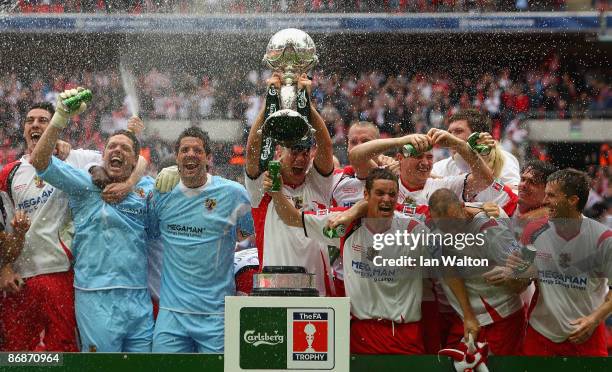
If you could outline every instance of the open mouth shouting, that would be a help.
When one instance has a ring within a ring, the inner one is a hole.
[[[200,164],[199,162],[193,159],[188,159],[184,161],[183,162],[182,170],[185,175],[193,175],[197,174],[199,170]]]
[[[390,215],[394,213],[394,208],[392,204],[384,203],[383,204],[379,204],[378,208],[382,215],[386,216]]]
[[[32,141],[35,145],[42,136],[43,132],[39,130],[35,130],[30,133],[30,138]]]
[[[111,170],[119,171],[122,169],[124,162],[124,158],[119,155],[114,155],[112,156],[111,156],[109,164]]]
[[[293,175],[299,176],[297,175],[301,175],[305,172],[305,168],[303,167],[298,166],[294,166],[291,168]]]

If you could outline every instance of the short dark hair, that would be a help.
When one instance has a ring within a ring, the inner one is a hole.
[[[566,169],[560,170],[548,176],[547,183],[555,183],[559,185],[562,192],[569,197],[574,195],[578,196],[579,200],[577,206],[577,211],[582,212],[587,202],[590,189],[590,178],[586,173],[572,168],[568,168]]]
[[[526,161],[521,170],[521,174],[529,171],[533,172],[535,180],[538,184],[546,184],[548,177],[559,170],[557,167],[550,163],[537,159]]]
[[[449,124],[453,122],[463,120],[467,121],[469,127],[472,132],[484,132],[491,133],[492,124],[490,118],[485,114],[475,109],[466,109],[458,112],[452,115],[449,119]]]
[[[441,188],[434,191],[429,198],[428,203],[430,210],[435,212],[440,215],[448,215],[448,210],[452,207],[462,206],[463,204],[459,198],[454,192],[447,188]]]
[[[398,184],[398,178],[393,172],[386,168],[375,168],[369,171],[365,184],[365,189],[370,192],[373,186],[375,180],[380,180],[378,179],[387,180],[391,180]]]
[[[35,103],[29,107],[28,112],[34,109],[42,109],[47,111],[53,116],[55,112],[55,110],[52,104],[48,102],[39,102]]]
[[[193,127],[186,128],[179,136],[176,142],[175,147],[175,154],[178,154],[180,146],[181,140],[186,137],[190,137],[199,138],[203,143],[205,154],[208,155],[210,154],[210,139],[208,133],[197,127]]]
[[[118,130],[117,130],[110,135],[107,140],[105,146],[106,148],[106,146],[112,137],[119,135],[123,135],[127,137],[133,142],[133,146],[134,152],[137,157],[140,155],[140,144],[137,138],[134,133],[128,130],[122,129]]]

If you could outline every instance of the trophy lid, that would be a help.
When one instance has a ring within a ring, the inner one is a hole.
[[[285,66],[293,66],[304,71],[312,67],[318,62],[318,58],[316,54],[316,47],[311,37],[305,32],[301,30],[293,28],[290,28],[279,31],[273,35],[268,44],[266,50],[263,60],[267,64],[274,69],[280,69]]]

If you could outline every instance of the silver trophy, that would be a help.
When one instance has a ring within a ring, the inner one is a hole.
[[[318,63],[318,59],[314,42],[308,34],[298,29],[290,28],[279,31],[273,35],[268,44],[262,61],[274,71],[282,73],[282,85],[280,91],[280,110],[270,115],[264,123],[263,130],[271,137],[283,145],[288,146],[310,136],[314,131],[307,118],[297,112],[305,108],[306,102],[305,91],[298,97],[297,83],[300,75],[307,72]]]

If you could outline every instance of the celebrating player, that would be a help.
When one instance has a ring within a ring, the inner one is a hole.
[[[152,235],[160,234],[163,244],[163,260],[160,308],[155,327],[153,346],[153,352],[193,352],[222,353],[224,346],[224,296],[235,295],[234,262],[234,250],[236,242],[253,233],[253,225],[250,202],[246,190],[238,183],[207,173],[207,158],[210,153],[210,141],[207,134],[195,126],[182,132],[175,145],[176,159],[181,181],[170,193],[155,192],[151,203]]]
[[[453,114],[449,119],[448,132],[465,141],[474,133],[480,133],[479,139],[479,143],[483,143],[490,147],[490,153],[481,155],[494,174],[494,177],[510,187],[515,194],[518,187],[519,179],[519,164],[517,159],[513,155],[508,152],[503,150],[492,138],[489,134],[491,131],[491,120],[483,113],[475,109],[466,109]],[[452,156],[434,163],[432,173],[443,177],[464,174],[470,172],[470,168],[466,162],[459,153],[453,151]]]
[[[264,193],[263,182],[265,169],[261,169],[259,164],[262,140],[262,134],[258,133],[263,124],[264,113],[263,109],[250,131],[247,144],[246,187],[251,197],[256,233],[256,243],[259,250],[260,262],[263,266],[302,266],[316,275],[317,287],[321,294],[329,293],[332,289],[329,279],[329,260],[326,247],[310,239],[305,239],[300,230],[284,225],[277,213],[272,198]],[[311,138],[296,144],[290,148],[278,146],[277,156],[281,164],[280,172],[284,186],[283,193],[298,209],[315,210],[329,203],[332,187],[333,157],[332,142],[325,124],[312,104],[310,108],[312,126],[315,130],[316,151]],[[311,83],[304,73],[298,83],[298,89],[305,89],[310,95]],[[275,73],[268,82],[268,86],[275,86],[269,89],[279,89],[281,82],[280,75]]]
[[[522,344],[525,324],[525,315],[519,294],[528,284],[518,280],[504,280],[504,268],[508,255],[519,248],[511,230],[502,220],[491,218],[477,205],[465,204],[449,189],[439,189],[432,194],[429,200],[430,213],[435,226],[435,230],[460,236],[470,234],[475,237],[481,234],[482,244],[478,244],[474,241],[463,247],[444,246],[444,255],[488,260],[489,264],[484,268],[470,267],[456,267],[453,274],[461,275],[464,279],[471,306],[482,328],[476,341],[487,341],[492,352],[497,355],[519,355]],[[447,298],[459,317],[453,313],[443,315],[444,320],[449,323],[448,333],[443,329],[446,340],[442,340],[446,347],[456,348],[463,335],[463,317],[462,308],[448,286],[444,285],[444,290]],[[501,215],[507,219],[506,215]]]
[[[151,350],[153,324],[151,300],[147,290],[147,254],[145,228],[147,213],[146,199],[153,186],[152,180],[147,177],[140,180],[136,189],[118,204],[108,204],[101,198],[101,190],[93,182],[89,174],[51,156],[53,148],[61,131],[68,123],[69,117],[83,111],[86,106],[83,102],[77,109],[69,109],[62,101],[78,94],[76,89],[61,93],[56,104],[57,109],[48,126],[32,152],[31,161],[41,179],[63,191],[68,197],[75,226],[74,251],[75,255],[74,280],[76,317],[83,351],[127,352],[147,352]],[[124,182],[129,178],[137,164],[139,149],[139,142],[131,131],[119,130],[108,138],[102,158],[104,170],[113,182]]]
[[[523,235],[524,244],[534,244],[537,251],[534,264],[528,272],[537,277],[537,291],[532,301],[528,327],[523,349],[524,355],[541,356],[607,356],[604,322],[612,311],[612,296],[608,287],[612,272],[612,231],[607,227],[582,215],[588,196],[590,183],[587,174],[570,168],[555,172],[547,178],[544,202],[549,211],[549,221],[536,221],[526,226]]]
[[[345,281],[346,293],[351,299],[351,313],[355,319],[351,323],[351,352],[367,354],[423,354],[425,350],[422,337],[421,310],[421,298],[424,272],[421,266],[391,270],[378,267],[383,258],[411,257],[417,261],[420,257],[429,257],[429,252],[425,246],[411,247],[397,243],[377,249],[373,245],[374,235],[406,231],[410,234],[424,234],[429,231],[422,223],[408,216],[395,212],[398,192],[398,178],[388,169],[374,168],[367,177],[364,194],[364,201],[356,205],[340,218],[338,214],[325,211],[300,213],[281,193],[268,191],[274,200],[277,212],[284,222],[291,226],[303,228],[304,235],[340,247],[345,269]],[[452,278],[449,284],[463,301],[465,313],[471,314],[463,283]],[[331,238],[323,232],[326,228],[340,222],[349,221],[344,235]],[[473,317],[465,333],[478,333],[478,324]],[[269,191],[273,181],[266,175],[263,186]],[[338,208],[341,212],[347,208]]]
[[[65,194],[40,178],[30,163],[31,154],[43,134],[48,128],[55,111],[51,103],[32,104],[25,118],[23,136],[27,146],[26,153],[20,160],[5,166],[0,174],[0,189],[10,196],[16,207],[26,212],[31,220],[31,228],[26,235],[23,249],[13,263],[7,262],[2,266],[2,282],[11,283],[24,281],[28,284],[10,292],[2,301],[2,349],[8,351],[26,350],[67,351],[77,351],[76,326],[74,315],[74,299],[71,243],[74,231],[68,208],[68,201]],[[84,169],[90,165],[100,163],[102,159],[100,152],[80,149],[72,150],[66,142],[58,141],[54,153],[73,167]],[[140,178],[146,167],[146,161],[139,159],[138,167],[125,182],[115,184],[111,191],[114,198],[123,199]]]

